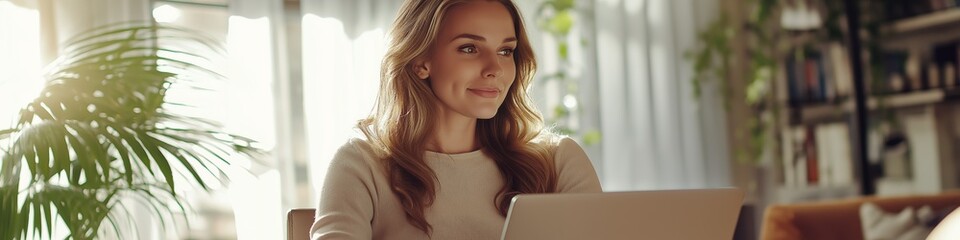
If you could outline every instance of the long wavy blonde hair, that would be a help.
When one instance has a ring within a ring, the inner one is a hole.
[[[433,227],[425,220],[424,209],[433,203],[437,189],[437,177],[424,160],[426,150],[423,144],[434,129],[435,124],[434,115],[437,111],[437,99],[427,81],[420,80],[415,73],[415,59],[426,56],[436,39],[445,14],[452,7],[470,0],[407,0],[402,5],[390,33],[391,43],[383,61],[381,71],[381,83],[377,102],[370,116],[358,123],[358,127],[375,147],[382,150],[381,155],[382,163],[387,172],[392,191],[399,199],[411,224],[429,234]],[[557,177],[552,158],[543,144],[536,144],[541,137],[551,135],[544,131],[543,119],[533,106],[526,93],[535,73],[536,62],[517,6],[511,0],[499,0],[511,14],[518,42],[514,55],[516,67],[516,77],[496,115],[490,119],[479,119],[476,128],[477,135],[484,152],[494,159],[502,176],[504,185],[492,202],[501,214],[505,216],[511,199],[514,195],[522,193],[548,193],[556,191]]]

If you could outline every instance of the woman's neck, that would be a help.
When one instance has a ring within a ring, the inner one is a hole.
[[[480,145],[476,138],[476,129],[477,119],[467,117],[455,112],[441,110],[433,132],[426,145],[426,150],[441,153],[453,154],[471,152],[480,149]]]

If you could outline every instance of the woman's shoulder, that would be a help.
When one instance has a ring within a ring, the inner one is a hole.
[[[546,133],[539,136],[532,142],[546,151],[553,160],[558,166],[566,165],[570,161],[574,161],[587,158],[585,151],[575,140],[568,136],[552,133]]]
[[[579,149],[581,147],[576,143],[577,142],[568,136],[554,133],[546,132],[541,134],[531,142],[547,149],[552,153],[566,149],[573,148]]]
[[[342,144],[333,157],[331,164],[363,165],[376,165],[377,161],[380,157],[382,151],[377,150],[378,149],[369,139],[358,137],[348,138],[344,144]]]

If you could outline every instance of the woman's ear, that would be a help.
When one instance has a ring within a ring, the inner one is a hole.
[[[426,80],[430,75],[430,64],[429,62],[424,60],[425,59],[419,59],[414,62],[414,70],[417,76],[422,80]]]

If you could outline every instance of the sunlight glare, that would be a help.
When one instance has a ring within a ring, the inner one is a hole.
[[[156,8],[152,11],[154,19],[160,23],[169,23],[174,22],[180,18],[182,14],[181,10],[175,7],[165,4]]]
[[[40,36],[39,15],[37,11],[18,7],[9,2],[0,1],[0,29],[5,34],[0,34],[0,73],[4,73],[0,81],[0,129],[5,129],[12,126],[20,109],[39,95],[44,83],[41,67]]]

